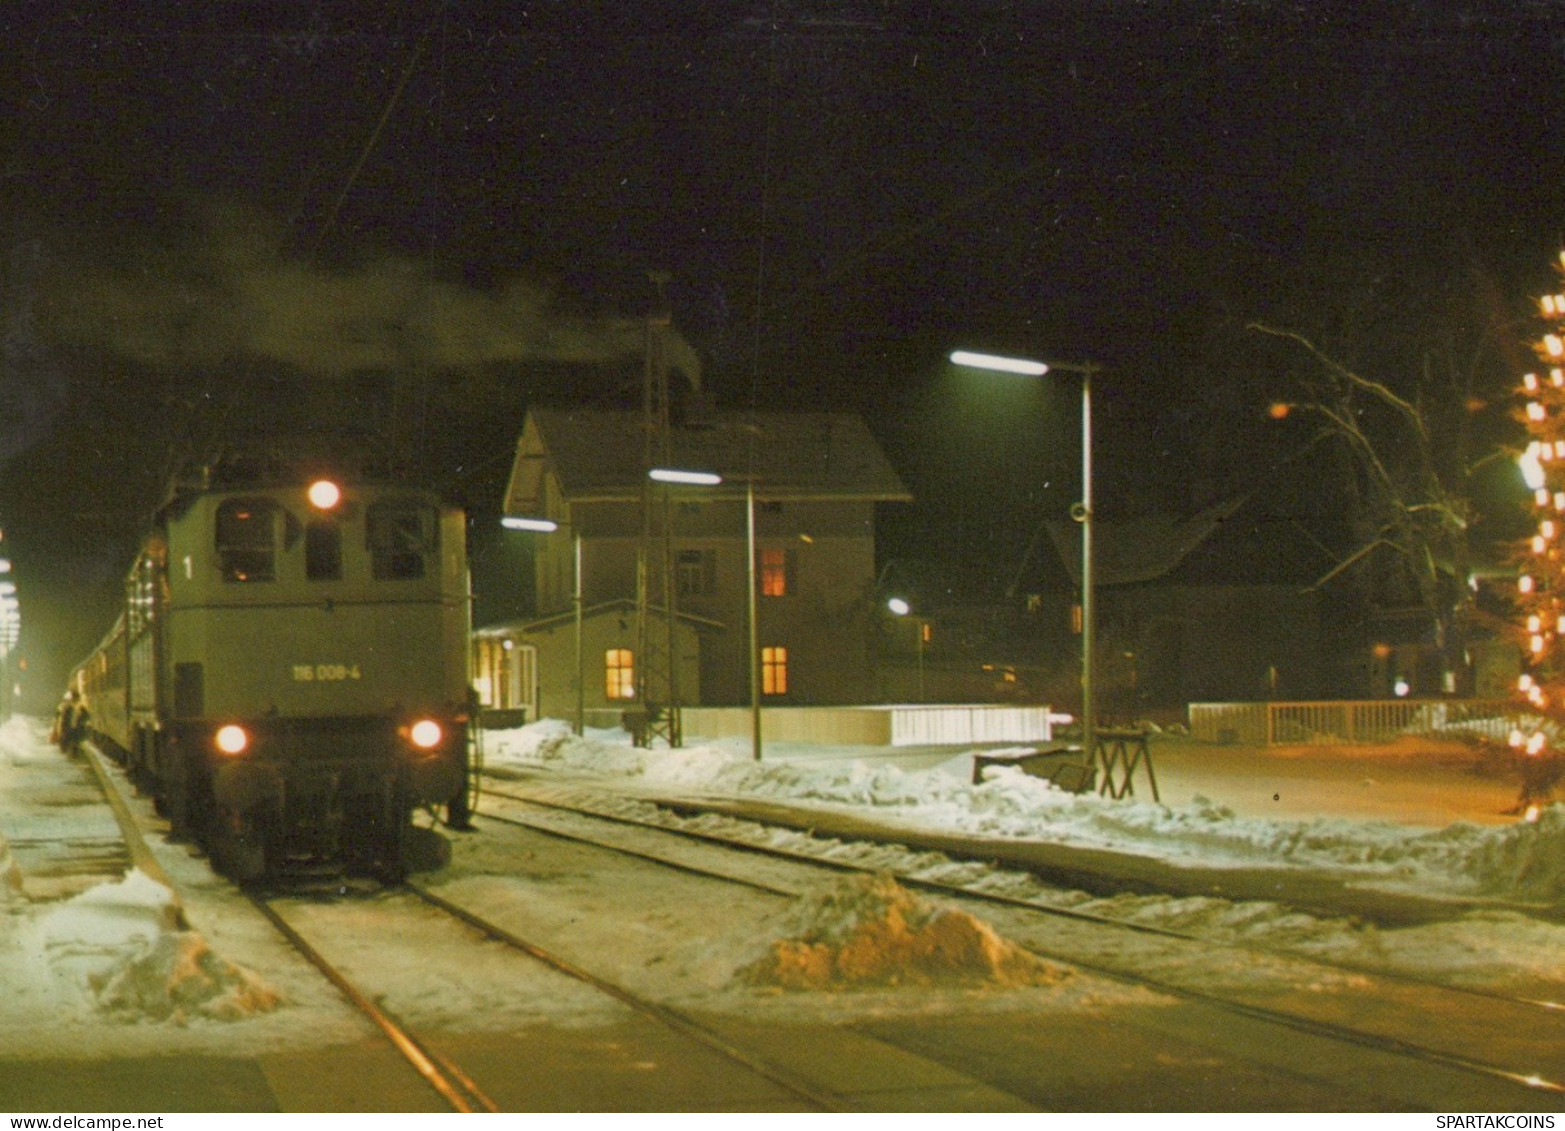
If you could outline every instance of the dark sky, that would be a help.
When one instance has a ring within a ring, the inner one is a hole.
[[[1482,393],[1499,406],[1525,331],[1507,329],[1544,288],[1565,228],[1565,8],[1550,3],[1434,4],[796,0],[670,3],[159,3],[131,16],[122,3],[12,2],[0,8],[4,354],[0,358],[0,508],[17,560],[29,646],[66,652],[103,627],[65,616],[107,589],[173,462],[218,439],[306,420],[319,431],[355,424],[404,444],[422,475],[491,513],[529,400],[634,401],[649,270],[667,271],[671,312],[713,398],[728,407],[824,406],[862,411],[921,501],[887,516],[881,542],[890,557],[946,557],[983,578],[1010,578],[1036,527],[1075,499],[1078,421],[1070,378],[1020,385],[951,371],[945,353],[963,345],[1098,362],[1100,510],[1186,509],[1287,463],[1296,438],[1270,429],[1264,409],[1294,377],[1289,360],[1243,327],[1257,317],[1304,330],[1389,382],[1409,377],[1409,340],[1483,354]]]

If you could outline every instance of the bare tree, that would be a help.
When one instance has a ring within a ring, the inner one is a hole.
[[[1413,400],[1339,362],[1301,333],[1254,321],[1248,329],[1294,344],[1313,361],[1302,397],[1286,406],[1319,422],[1311,445],[1331,444],[1344,463],[1343,487],[1350,543],[1334,555],[1336,563],[1313,583],[1317,588],[1347,577],[1357,584],[1373,612],[1384,617],[1416,617],[1429,628],[1451,690],[1469,690],[1469,675],[1463,657],[1472,593],[1468,584],[1473,518],[1470,478],[1477,465],[1467,462],[1467,420],[1474,406],[1471,390],[1478,363],[1458,364],[1449,353],[1424,353]]]

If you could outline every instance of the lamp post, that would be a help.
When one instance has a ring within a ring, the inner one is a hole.
[[[1029,376],[1041,376],[1053,369],[1080,374],[1082,385],[1082,499],[1072,510],[1072,515],[1082,526],[1081,593],[1082,623],[1082,729],[1084,754],[1089,761],[1095,761],[1096,720],[1093,687],[1094,653],[1094,605],[1091,393],[1092,378],[1102,367],[1094,363],[1052,363],[956,350],[949,356],[952,363],[962,366]]]
[[[925,637],[929,622],[922,617],[917,617],[915,621],[916,634],[917,674],[918,702],[922,704],[925,700]],[[893,596],[887,600],[886,606],[891,613],[898,617],[907,617],[913,608],[905,598]]]
[[[755,482],[753,478],[745,478],[746,517],[748,662],[749,673],[752,756],[755,762],[762,761],[761,696],[761,663],[758,642],[758,621],[755,504]],[[665,468],[653,468],[648,476],[658,482],[696,486],[716,486],[724,483],[724,476],[713,472]]]
[[[574,651],[575,674],[574,683],[574,733],[579,736],[584,733],[584,677],[582,541],[579,528],[573,524],[573,589]],[[500,524],[507,529],[543,533],[551,533],[558,530],[559,524],[551,519],[520,516],[503,516]]]
[[[761,663],[758,642],[758,591],[754,482],[747,479],[746,487],[747,602],[749,671],[750,681],[752,757],[755,762],[762,761],[761,692]]]

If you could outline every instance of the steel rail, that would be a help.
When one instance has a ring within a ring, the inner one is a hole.
[[[1080,922],[1116,927],[1132,932],[1255,953],[1289,957],[1348,972],[1368,975],[1392,982],[1552,1012],[1565,1011],[1565,1002],[1518,996],[1472,986],[1456,985],[1407,973],[1310,955],[1252,942],[1241,943],[1079,909],[1046,904],[1025,897],[967,887],[899,872],[896,878],[909,887],[1047,914]],[[537,799],[486,787],[484,794],[658,832],[740,851],[855,873],[869,871],[862,865],[771,845],[755,844],[709,832],[666,825],[647,820],[556,801]],[[481,814],[487,819],[517,824],[569,839],[574,835],[497,814]],[[766,885],[740,878],[735,881],[764,889]],[[897,845],[896,840],[873,840],[875,844]],[[746,817],[745,821],[765,825],[760,818]],[[582,836],[583,843],[600,843]],[[615,849],[635,854],[636,850]]]
[[[789,1071],[751,1054],[719,1033],[670,1007],[650,1000],[619,984],[597,975],[415,883],[403,883],[403,889],[498,942],[513,948],[565,975],[592,987],[757,1074],[824,1111],[841,1112],[850,1110],[837,1095],[813,1086]]]
[[[260,895],[246,890],[246,897],[272,924],[296,950],[314,965],[350,1003],[376,1025],[399,1052],[431,1087],[457,1112],[468,1113],[479,1111],[494,1113],[500,1111],[475,1083],[447,1060],[427,1048],[390,1013],[367,997],[289,923]]]
[[[1462,1055],[1419,1045],[1388,1034],[1368,1032],[1247,1003],[1075,955],[1026,946],[1031,953],[1117,980],[1313,1035],[1458,1070],[1531,1089],[1565,1095],[1565,1082],[1548,1079],[1536,1073],[1522,1073]],[[1127,930],[1210,947],[1214,945],[1241,952],[1275,954],[1329,968],[1350,970],[1428,989],[1487,998],[1514,1005],[1558,1009],[1555,1004],[1454,987],[1401,975],[1359,970],[1309,957],[1208,939],[1147,924],[1134,923],[1066,908],[1055,908],[1017,897],[977,891],[899,874],[899,882],[949,896],[1005,905],[1035,913],[1083,921],[1110,929]],[[725,847],[855,873],[871,871],[861,866],[768,846],[731,841],[715,834],[668,827],[617,814],[608,814],[554,801],[543,801],[489,789],[486,793],[604,821],[675,835]],[[657,862],[657,855],[509,818],[508,823],[523,825],[538,831]],[[687,872],[701,873],[701,869],[681,862],[660,861]],[[731,877],[718,872],[706,874],[730,882]],[[759,888],[767,886],[749,881],[739,881]],[[781,894],[797,894],[770,887]]]
[[[366,997],[254,891],[244,891],[247,898],[301,955],[311,962],[349,1002],[375,1024],[428,1084],[458,1112],[497,1111],[491,1100],[460,1070],[424,1047],[398,1020]],[[190,927],[176,886],[150,849],[135,818],[96,750],[83,746],[83,753],[121,830],[132,864],[171,892],[176,925],[184,930]]]

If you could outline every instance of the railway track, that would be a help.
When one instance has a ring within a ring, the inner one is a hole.
[[[899,882],[963,903],[1004,911],[1011,937],[1042,957],[1293,1032],[1468,1075],[1540,1102],[1565,1100],[1565,1058],[1541,1070],[1527,1061],[1542,1029],[1554,1033],[1544,1044],[1559,1048],[1565,1040],[1565,1019],[1560,1004],[1335,963],[1121,919],[961,885],[901,874]],[[808,883],[747,875],[744,865],[713,866],[693,863],[688,855],[642,843],[649,835],[725,848],[749,858],[769,858],[813,869],[853,872],[884,870],[767,843],[735,839],[706,827],[701,820],[633,817],[584,802],[488,786],[484,795],[526,807],[532,814],[484,812],[484,818],[566,838],[671,867],[788,896],[802,895]],[[1361,1020],[1345,1017],[1350,1007],[1342,994],[1298,993],[1296,987],[1328,984],[1346,977],[1356,981],[1355,998],[1372,997],[1376,1003]],[[1246,971],[1235,985],[1214,990],[1214,971],[1230,968]],[[574,821],[599,822],[598,829],[570,828],[540,812],[568,813]],[[635,830],[637,844],[605,833],[614,827]],[[1137,934],[1144,941],[1128,950],[1115,936]],[[1475,1048],[1502,1050],[1492,1061],[1470,1053]],[[1470,1025],[1477,1023],[1487,1035],[1476,1041]],[[1526,1044],[1506,1039],[1528,1033]],[[1287,1009],[1271,1003],[1286,997]]]
[[[1559,1009],[1382,976],[1357,974],[1350,993],[1340,983],[1349,975],[1316,961],[1222,944],[1143,924],[1134,925],[920,878],[917,885],[983,912],[1001,935],[1044,958],[1075,967],[1099,985],[1134,986],[1177,1004],[1142,1010],[1130,1028],[1062,1014],[1047,1022],[1027,1012],[975,1021],[968,1049],[920,1014],[903,1021],[872,1009],[800,1029],[812,1038],[911,1055],[907,1080],[946,1072],[983,1091],[988,1103],[1096,1108],[1112,1093],[1098,1080],[1072,1100],[1070,1061],[1057,1069],[1025,1048],[1003,1066],[1004,1046],[1075,1025],[1116,1054],[1124,1034],[1152,1050],[1210,1049],[1225,1073],[1247,1073],[1300,1110],[1355,1094],[1400,1110],[1557,1110],[1565,1094],[1565,1017]],[[654,823],[563,804],[558,787],[551,807],[510,789],[492,790],[479,820],[493,822],[492,835],[466,842],[481,854],[454,876],[342,899],[262,898],[257,907],[374,1025],[451,1111],[537,1110],[526,1091],[493,1077],[493,1063],[419,1005],[417,985],[385,975],[411,965],[474,970],[471,1016],[487,1015],[486,990],[522,978],[569,978],[581,993],[664,1034],[657,1059],[672,1066],[720,1057],[729,1076],[752,1078],[750,1102],[764,1110],[860,1110],[884,1104],[852,1058],[834,1052],[811,1056],[763,1039],[774,1018],[763,1009],[750,1018],[670,1008],[664,991],[638,992],[634,964],[621,966],[630,979],[596,973],[592,940],[568,919],[538,920],[543,944],[518,936],[515,924],[537,919],[528,903],[494,916],[485,895],[495,883],[523,884],[517,895],[528,900],[559,876],[616,872],[598,853],[636,856],[654,906],[667,906],[693,883],[742,884],[755,892],[747,907],[794,898],[818,880],[823,861],[771,846],[733,845],[711,830],[687,827],[677,833]],[[536,1055],[538,1046],[507,1032],[487,1049],[511,1064]],[[554,1062],[595,1072],[603,1046],[568,1045]],[[581,846],[564,852],[499,835],[500,825],[520,825],[515,836],[569,837]],[[512,964],[501,978],[480,967],[482,948],[502,948]],[[971,1100],[920,1100],[924,1109],[972,1110]],[[666,936],[641,946],[642,956],[666,954]],[[708,887],[703,906],[744,904],[724,898]],[[866,871],[862,864],[837,860],[833,869]]]
[[[412,882],[386,894],[411,897],[482,937],[608,997],[776,1086],[812,1111],[846,1111],[842,1098],[802,1079],[677,1010],[645,998],[622,985],[591,972],[467,908]],[[383,1004],[388,988],[363,986],[363,978],[349,975],[278,905],[278,900],[252,891],[250,901],[300,954],[313,964],[394,1046],[409,1064],[456,1112],[497,1112],[503,1109],[453,1056],[439,1049],[437,1041],[420,1034]],[[462,952],[454,949],[435,960],[456,967],[462,965]],[[383,904],[377,914],[387,914]]]
[[[366,898],[403,899],[434,910],[467,935],[470,945],[477,938],[500,945],[523,960],[579,984],[710,1052],[767,1083],[803,1110],[830,1111],[848,1110],[842,1097],[811,1083],[747,1049],[711,1027],[584,968],[465,907],[413,882],[374,895],[362,890],[347,898],[328,897],[324,902],[355,910]],[[311,936],[318,933],[295,922],[296,915],[278,905],[292,898],[294,910],[317,901],[304,894],[287,896],[243,888],[244,899],[270,923],[291,949],[305,958],[380,1035],[434,1093],[455,1113],[498,1112],[503,1108],[461,1063],[416,1025],[410,1024],[384,1003],[394,987],[365,985],[365,978],[352,976],[327,953],[334,946]],[[119,780],[99,753],[88,751],[87,765],[110,805],[123,838],[117,859],[141,868],[176,893],[176,913],[182,925],[186,918],[176,885],[145,838]],[[461,966],[462,950],[444,958],[451,967]]]
[[[889,850],[873,868],[832,854],[841,846],[837,839],[824,840],[789,829],[781,830],[790,847],[766,833],[760,841],[727,831],[716,831],[703,819],[686,815],[700,806],[690,802],[673,812],[643,801],[637,808],[657,814],[646,818],[630,815],[618,807],[606,808],[566,796],[526,795],[486,787],[485,794],[538,808],[574,813],[596,819],[666,833],[684,839],[846,872],[892,872],[903,885],[943,895],[955,896],[998,905],[1025,908],[1066,919],[1117,926],[1132,932],[1204,944],[1219,944],[1232,950],[1295,955],[1324,966],[1410,985],[1442,989],[1455,994],[1485,998],[1549,1012],[1565,1012],[1565,1001],[1499,992],[1306,953],[1284,945],[1255,940],[1239,943],[1219,934],[1183,930],[1028,895],[1018,895],[972,883],[942,881],[919,874],[928,855],[905,850],[891,838],[877,842]],[[763,817],[740,822],[767,829]],[[490,819],[516,823],[516,818],[490,813]],[[994,876],[985,861],[983,876],[986,881]],[[1064,889],[1049,889],[1057,896],[1071,898]],[[731,830],[736,822],[724,821],[724,830]],[[663,861],[672,867],[682,867],[675,861]]]

